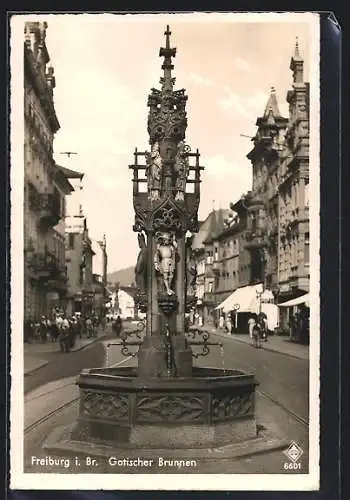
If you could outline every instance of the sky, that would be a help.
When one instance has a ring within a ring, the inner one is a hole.
[[[137,234],[132,231],[133,219],[131,171],[127,168],[133,161],[133,152],[136,146],[141,150],[149,148],[147,129],[147,97],[152,87],[160,88],[159,82],[162,60],[158,55],[160,46],[164,46],[164,31],[168,23],[172,31],[171,42],[177,49],[173,74],[176,78],[176,89],[185,88],[188,96],[187,110],[188,124],[185,141],[194,149],[200,148],[201,163],[205,168],[202,178],[199,217],[203,221],[212,208],[228,208],[229,204],[251,188],[251,164],[246,157],[252,147],[250,139],[241,135],[252,136],[256,133],[255,119],[263,114],[271,86],[275,87],[281,113],[288,118],[286,95],[292,84],[292,74],[289,67],[297,36],[301,53],[305,60],[305,78],[308,82],[308,75],[311,28],[306,17],[293,22],[288,14],[281,15],[276,23],[253,13],[244,23],[235,14],[216,17],[212,14],[202,15],[199,19],[193,15],[86,15],[53,14],[37,17],[48,22],[46,42],[56,78],[54,97],[55,108],[61,127],[54,140],[54,155],[57,163],[84,173],[83,189],[80,196],[92,240],[100,240],[106,233],[108,256],[108,272],[135,265],[138,249]],[[61,153],[67,151],[79,153],[69,158]],[[95,272],[99,272],[100,263],[97,255]]]

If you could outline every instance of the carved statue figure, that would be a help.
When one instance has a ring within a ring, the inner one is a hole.
[[[178,201],[184,201],[184,195],[186,188],[186,182],[189,170],[188,158],[186,154],[184,141],[180,141],[178,144],[178,148],[175,160],[175,172],[176,176],[175,187],[176,191],[175,200]]]
[[[162,162],[159,149],[159,143],[155,142],[152,146],[151,153],[146,152],[146,161],[147,165],[146,174],[148,182],[148,187],[149,199],[154,200],[159,199],[160,195],[161,184]]]
[[[158,233],[156,250],[154,256],[154,266],[157,272],[158,272],[162,275],[163,281],[166,291],[167,295],[173,295],[175,292],[171,288],[175,272],[177,243],[175,237],[174,233],[168,233],[164,232],[162,233]]]
[[[192,238],[187,238],[186,241],[186,292],[187,296],[191,296],[195,295],[195,291],[197,275],[197,269],[195,261],[193,258],[193,253],[191,243]]]
[[[135,280],[137,289],[142,292],[146,291],[147,287],[147,248],[144,234],[139,232],[138,237],[138,241],[140,249],[138,256],[137,261],[135,268]]]

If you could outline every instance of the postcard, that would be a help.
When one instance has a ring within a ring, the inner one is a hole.
[[[320,19],[316,13],[76,13],[15,13],[10,18],[11,158],[11,489],[201,490],[319,490],[319,381],[320,377],[319,242],[320,177],[319,144]]]

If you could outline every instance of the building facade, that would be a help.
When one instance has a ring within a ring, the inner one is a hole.
[[[279,250],[279,301],[291,299],[301,293],[309,291],[309,262],[310,258],[309,249],[309,198],[308,194],[309,180],[309,84],[304,81],[304,62],[296,43],[295,52],[291,59],[290,68],[293,74],[293,82],[292,89],[287,94],[287,101],[289,105],[289,120],[281,163],[279,181],[279,217],[280,227]]]
[[[278,265],[279,255],[278,251],[279,231],[279,202],[278,189],[282,151],[288,120],[282,116],[279,110],[275,89],[271,87],[271,92],[263,116],[258,118],[256,124],[258,128],[256,135],[253,139],[254,147],[247,156],[252,163],[253,173],[253,182],[252,189],[247,198],[248,218],[248,240],[245,247],[251,252],[252,278],[261,281],[267,289],[272,289],[276,294],[278,289]]]
[[[86,219],[84,219],[82,229],[77,229],[74,231],[66,232],[66,262],[68,277],[67,304],[67,314],[71,315],[78,312],[84,315],[88,315],[92,313],[94,308],[94,296],[93,263],[93,258],[94,254],[89,236]]]
[[[299,47],[297,42],[290,66],[293,73],[293,89],[288,92],[287,99],[289,106],[289,117],[285,118],[280,115],[274,88],[272,90],[263,117],[257,119],[258,129],[254,140],[254,149],[246,156],[251,160],[253,169],[253,186],[248,206],[249,215],[248,222],[249,235],[246,247],[251,252],[252,264],[260,268],[260,278],[266,287],[272,290],[279,302],[290,299],[309,291],[309,224],[308,201],[309,166],[309,84],[304,82],[303,69],[304,62],[300,55]]]
[[[67,285],[67,275],[65,265],[65,241],[64,236],[65,196],[72,192],[73,188],[61,169],[55,163],[53,157],[53,137],[60,127],[55,111],[53,96],[55,81],[53,68],[47,66],[50,60],[45,41],[47,24],[40,22],[29,22],[25,24],[24,57],[24,319],[39,320],[41,315],[51,315],[53,307],[60,307],[64,304]]]
[[[201,222],[199,232],[194,235],[192,245],[193,257],[196,263],[197,278],[196,279],[196,290],[197,304],[195,308],[194,315],[197,323],[201,325],[209,323],[215,323],[216,319],[215,307],[220,302],[220,291],[218,294],[218,282],[219,278],[217,270],[220,256],[220,247],[218,238],[225,226],[225,220],[230,211],[227,209],[218,209],[211,212],[208,216],[205,221]]]
[[[238,288],[262,283],[268,302],[279,303],[299,296],[309,291],[309,214],[308,210],[309,158],[309,84],[304,82],[304,64],[297,42],[290,66],[293,76],[292,90],[288,91],[289,114],[287,118],[281,115],[278,104],[275,89],[271,89],[263,115],[256,120],[257,132],[253,139],[253,147],[246,157],[251,161],[253,172],[252,189],[236,202],[230,204],[231,214],[213,210],[202,224],[199,233],[194,237],[193,246],[197,262],[197,315],[202,323],[210,321],[218,324],[218,314],[215,308]],[[287,330],[290,310],[282,307],[279,322],[281,328]]]

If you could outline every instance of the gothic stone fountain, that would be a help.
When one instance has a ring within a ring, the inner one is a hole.
[[[218,344],[205,338],[200,342],[191,341],[185,330],[185,313],[193,302],[195,275],[188,235],[198,231],[197,213],[200,199],[200,174],[203,169],[199,164],[199,152],[192,153],[185,141],[187,122],[185,106],[187,99],[184,90],[174,90],[175,79],[171,75],[176,49],[170,47],[170,32],[167,26],[165,48],[160,49],[160,56],[164,58],[162,67],[161,90],[152,89],[148,102],[149,109],[148,128],[150,140],[150,152],[135,152],[135,163],[129,167],[133,172],[133,200],[135,212],[134,231],[138,233],[140,252],[135,270],[138,292],[139,307],[147,313],[147,323],[143,337],[133,341],[124,337],[121,341],[124,354],[132,345],[137,346],[137,367],[111,367],[85,370],[79,375],[78,383],[80,390],[80,413],[69,438],[76,443],[104,443],[115,448],[172,449],[197,448],[211,448],[255,439],[257,435],[255,416],[255,388],[257,384],[253,375],[234,370],[193,366],[194,344],[202,344],[208,353],[208,345]],[[144,164],[139,163],[139,157],[145,158]]]

